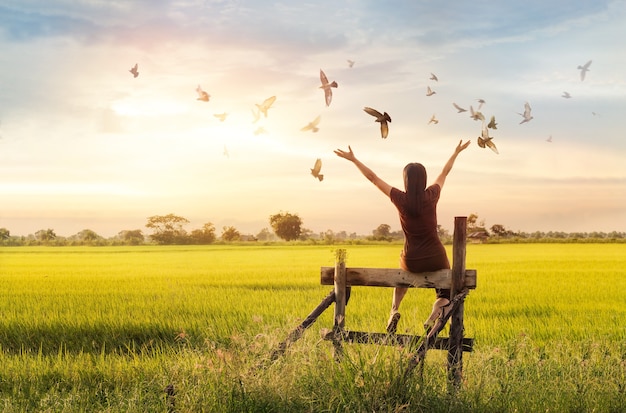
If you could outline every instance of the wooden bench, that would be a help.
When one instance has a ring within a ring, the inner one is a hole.
[[[303,333],[331,304],[335,303],[334,325],[332,330],[325,334],[323,338],[333,342],[336,358],[340,359],[343,353],[341,342],[361,343],[413,345],[415,349],[405,374],[409,374],[413,368],[423,361],[428,348],[448,350],[448,373],[451,383],[456,386],[460,385],[462,376],[462,353],[473,349],[473,339],[463,337],[464,300],[470,289],[475,289],[477,284],[477,270],[465,269],[466,241],[466,217],[455,217],[452,269],[444,269],[432,272],[413,273],[399,269],[383,268],[361,268],[345,266],[345,250],[337,250],[336,267],[321,267],[320,275],[321,285],[333,285],[334,289],[322,301],[272,354],[272,360],[284,352],[288,345],[298,339]],[[450,302],[427,335],[420,336],[350,331],[345,328],[346,318],[346,306],[353,286],[399,287],[416,288],[445,288],[451,290]],[[450,338],[441,338],[437,336],[450,318]]]

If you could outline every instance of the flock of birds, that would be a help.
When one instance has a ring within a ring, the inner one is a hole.
[[[490,135],[490,130],[497,130],[497,123],[494,115],[491,116],[488,122],[481,110],[486,101],[482,99],[477,99],[478,105],[476,111],[471,104],[469,110],[471,119],[481,122],[480,135],[477,139],[477,143],[480,148],[488,148],[498,155],[498,149],[493,141],[494,137]],[[381,139],[387,139],[389,132],[389,125],[391,118],[389,114],[369,107],[363,107],[365,112],[375,118],[375,122],[380,123]],[[322,69],[320,69],[320,89],[323,89],[326,107],[330,106],[333,98],[333,89],[338,88],[338,83],[335,81],[329,82],[328,78]],[[260,120],[262,114],[267,119],[268,111],[276,100],[276,96],[271,96],[259,104],[255,104],[256,108],[252,108],[253,124]],[[532,109],[529,103],[525,102],[523,112],[517,112],[522,118],[520,125],[529,122],[534,118],[531,113]],[[324,176],[321,172],[322,162],[319,157],[311,170],[311,176],[323,182]],[[321,117],[320,115],[303,127],[301,131],[307,131],[318,132]],[[211,96],[198,85],[196,91],[198,95],[197,100],[205,102],[209,102]],[[580,72],[580,80],[583,82],[593,60],[590,60],[583,65],[577,67]],[[135,79],[139,76],[138,64],[135,64],[129,71]],[[452,106],[460,113],[468,111],[453,101]],[[428,85],[426,91],[426,96],[432,96],[437,93]],[[223,122],[227,116],[226,112],[213,115]],[[438,124],[438,120],[434,113],[427,124]],[[265,129],[261,126],[254,131],[255,135],[266,133]],[[440,79],[432,72],[429,79],[436,82]],[[561,97],[568,99],[573,97],[565,90]],[[355,61],[347,59],[350,69],[354,66]],[[552,143],[552,135],[545,140]],[[228,152],[225,146],[224,155],[228,156]]]

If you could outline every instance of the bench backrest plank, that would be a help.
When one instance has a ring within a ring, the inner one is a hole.
[[[401,269],[385,268],[348,268],[346,270],[346,286],[365,286],[423,288],[450,288],[452,281],[452,270],[448,269],[444,269],[433,272],[413,273]],[[321,267],[321,285],[334,285],[334,277],[335,267]],[[477,270],[465,269],[465,287],[472,289],[476,289]]]

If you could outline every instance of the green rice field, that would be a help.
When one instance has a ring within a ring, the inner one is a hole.
[[[463,384],[455,391],[446,384],[446,352],[430,350],[422,372],[400,380],[411,349],[392,346],[344,344],[345,356],[341,364],[333,360],[332,344],[321,339],[320,331],[332,327],[332,306],[277,360],[268,359],[273,350],[333,288],[320,285],[320,266],[334,266],[335,248],[347,249],[347,266],[397,268],[401,244],[326,246],[319,245],[76,247],[0,247],[0,412],[593,412],[626,412],[626,244],[516,244],[468,245],[466,267],[478,271],[478,286],[465,300],[465,335],[475,340],[473,353],[464,353]],[[346,329],[383,333],[388,318],[392,289],[354,286],[346,313]],[[433,290],[411,289],[402,305],[398,333],[420,334],[434,298]],[[168,384],[176,390],[172,398],[164,392]]]

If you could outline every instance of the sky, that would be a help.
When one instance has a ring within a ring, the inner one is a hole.
[[[16,236],[51,228],[59,236],[70,236],[88,228],[108,238],[123,230],[143,229],[149,216],[173,213],[188,219],[187,231],[211,222],[219,236],[223,227],[233,226],[243,234],[255,234],[269,226],[269,216],[283,211],[299,215],[308,230],[369,234],[382,223],[400,229],[394,205],[350,164],[332,151],[351,147],[358,158],[389,184],[403,189],[402,168],[411,161],[424,164],[432,183],[460,140],[472,140],[470,147],[460,154],[444,186],[438,207],[439,224],[452,231],[454,218],[475,213],[488,227],[498,223],[513,231],[626,231],[626,137],[623,130],[626,107],[626,0],[568,1],[468,1],[394,0],[386,2],[363,0],[270,1],[240,0],[4,0],[0,8],[0,225]],[[497,129],[490,131],[499,153],[477,146],[482,124],[451,105],[478,108],[478,98],[486,101],[479,111],[497,120]],[[367,106],[390,114],[389,136],[382,140],[378,123],[362,109]],[[337,83],[330,106],[326,107],[319,72]],[[277,98],[267,113],[254,123],[256,106],[273,95]],[[310,175],[317,158],[322,159],[323,182]],[[533,119],[520,124],[526,101],[531,106]],[[319,115],[319,132],[300,130]],[[197,99],[198,85],[210,95],[208,103]],[[578,67],[592,61],[583,81]],[[139,74],[136,78],[128,71],[137,63]],[[227,113],[224,122],[213,115]],[[426,96],[427,86],[437,93]],[[439,122],[428,124],[434,114]]]

